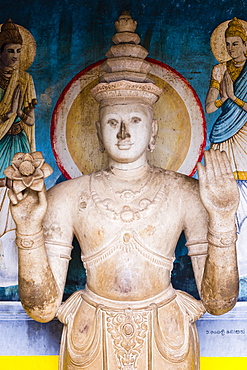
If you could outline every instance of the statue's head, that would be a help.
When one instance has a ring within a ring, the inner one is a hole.
[[[100,121],[96,123],[97,130],[101,148],[106,150],[109,156],[117,162],[127,163],[135,161],[141,157],[148,150],[153,151],[155,144],[155,140],[158,130],[157,123],[153,117],[153,106],[163,90],[156,86],[148,74],[152,66],[145,59],[148,53],[146,49],[139,45],[140,40],[139,36],[135,33],[136,23],[127,12],[124,12],[115,24],[117,32],[112,39],[115,44],[109,50],[106,54],[108,58],[102,67],[105,72],[100,79],[100,83],[91,90],[93,97],[99,102],[100,116]]]
[[[13,23],[11,19],[8,19],[8,21],[2,25],[0,35],[0,61],[4,67],[16,68],[18,65],[23,41],[20,33],[17,26]]]
[[[246,58],[247,43],[247,36],[246,31],[240,20],[238,20],[235,16],[228,24],[228,26],[225,32],[226,47],[228,53],[233,59]]]

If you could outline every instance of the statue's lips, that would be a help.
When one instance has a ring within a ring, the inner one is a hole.
[[[120,141],[116,144],[118,148],[118,149],[123,150],[129,150],[133,144],[134,143],[132,143],[128,141]]]

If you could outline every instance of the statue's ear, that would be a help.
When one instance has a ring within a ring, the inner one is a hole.
[[[148,147],[147,150],[151,152],[155,149],[155,145],[156,139],[158,132],[158,125],[157,120],[153,120],[152,123],[152,132],[149,144],[148,143]]]
[[[99,148],[102,153],[103,153],[105,149],[104,146],[102,136],[100,121],[96,121],[95,123],[97,134],[98,139],[99,143]]]
[[[157,120],[156,119],[152,121],[152,137],[153,135],[156,139],[156,137],[158,133],[158,129],[159,129]]]

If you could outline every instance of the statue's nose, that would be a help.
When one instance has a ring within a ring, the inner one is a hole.
[[[117,138],[123,140],[127,138],[130,138],[130,135],[128,131],[124,122],[123,120],[121,123],[120,129],[117,135]]]

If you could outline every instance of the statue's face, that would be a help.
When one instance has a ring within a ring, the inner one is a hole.
[[[13,68],[17,66],[19,62],[20,55],[22,46],[21,44],[15,44],[9,43],[4,46],[4,50],[0,54],[0,60],[3,64],[4,66]]]
[[[227,37],[226,40],[226,46],[228,54],[234,59],[242,58],[246,58],[246,44],[239,36],[236,36],[232,37]]]
[[[153,114],[150,108],[141,104],[132,104],[122,105],[118,105],[102,107],[100,110],[100,127],[99,127],[101,139],[102,140],[106,151],[113,160],[120,163],[130,163],[139,159],[146,151],[154,130],[153,127],[154,123],[153,118]]]

